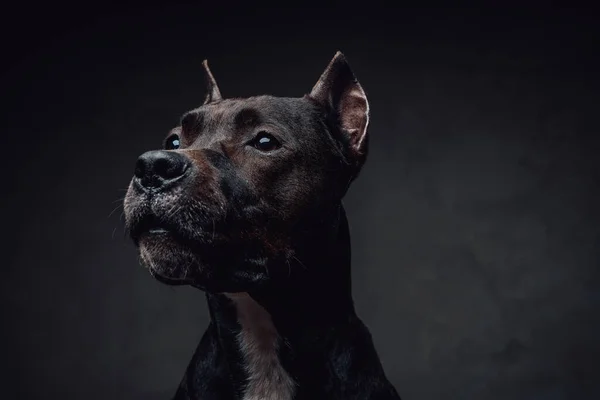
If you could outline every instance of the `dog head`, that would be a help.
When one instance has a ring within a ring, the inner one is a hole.
[[[338,51],[309,94],[299,98],[260,96],[241,99],[224,99],[206,62],[203,63],[207,84],[207,94],[203,105],[184,114],[179,125],[170,131],[164,141],[163,149],[144,153],[138,158],[124,203],[126,224],[135,243],[139,248],[141,260],[158,280],[170,284],[188,284],[212,292],[233,292],[246,291],[289,273],[288,268],[297,261],[298,242],[305,248],[317,243],[328,230],[331,217],[336,212],[349,185],[359,172],[367,156],[369,108],[365,93],[342,54]]]

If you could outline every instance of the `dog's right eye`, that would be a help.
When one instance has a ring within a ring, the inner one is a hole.
[[[180,139],[178,135],[172,135],[167,138],[167,139],[165,143],[165,149],[168,150],[174,150],[179,148],[180,146]]]
[[[277,149],[281,147],[281,143],[272,135],[266,132],[260,132],[252,141],[252,145],[259,150],[266,152],[271,151]]]

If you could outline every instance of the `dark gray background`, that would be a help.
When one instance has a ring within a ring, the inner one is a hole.
[[[94,2],[75,6],[24,3],[3,13],[2,114],[3,228],[2,327],[3,399],[167,399],[173,394],[208,319],[203,293],[187,288],[171,288],[154,281],[138,263],[135,249],[124,233],[120,206],[138,154],[158,146],[182,113],[200,104],[204,95],[200,61],[207,57],[225,97],[267,93],[282,96],[300,96],[309,91],[337,49],[344,51],[372,104],[371,151],[366,167],[346,198],[353,240],[354,293],[357,310],[371,330],[385,368],[404,399],[599,399],[600,307],[598,112],[599,104],[597,17],[589,10],[534,8],[473,10],[379,9],[339,4],[336,10],[287,6],[287,10],[246,5],[145,7]]]

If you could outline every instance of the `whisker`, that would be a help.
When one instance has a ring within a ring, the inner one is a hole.
[[[185,270],[185,275],[187,278],[188,273],[190,272],[190,268],[193,264],[193,260],[190,260],[189,264],[188,262],[187,264],[184,270]]]
[[[166,215],[167,220],[179,212],[183,207],[183,206],[176,204],[174,204],[169,210]]]
[[[308,268],[294,255],[292,255],[293,258],[298,261],[298,264],[299,262],[301,266],[306,270],[308,270]]]
[[[122,204],[118,204],[109,214],[107,218],[110,218],[114,212],[118,210],[121,206],[122,208]]]

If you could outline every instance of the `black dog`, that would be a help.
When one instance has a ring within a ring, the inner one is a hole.
[[[260,96],[242,99],[223,99],[205,60],[204,64],[209,89],[203,106],[184,114],[179,125],[168,134],[162,150],[148,152],[139,157],[125,201],[126,222],[143,262],[157,280],[173,285],[188,284],[205,291],[212,319],[201,340],[174,398],[179,399],[241,399],[245,400],[338,399],[400,399],[396,391],[386,377],[368,330],[355,313],[351,292],[350,243],[348,224],[341,200],[367,158],[369,107],[366,96],[341,52],[337,53],[309,95],[297,99]]]

